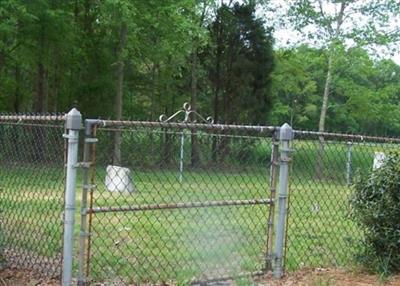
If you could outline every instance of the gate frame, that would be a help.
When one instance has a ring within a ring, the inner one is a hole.
[[[90,268],[90,256],[92,219],[92,215],[99,212],[112,212],[117,210],[113,208],[97,208],[93,207],[93,192],[97,187],[94,180],[95,166],[95,147],[98,140],[96,137],[96,131],[97,127],[133,126],[156,127],[166,127],[182,129],[191,128],[210,130],[235,130],[258,131],[261,133],[267,131],[273,132],[271,137],[272,143],[270,166],[269,199],[263,200],[249,200],[248,204],[269,204],[265,257],[265,269],[250,274],[255,276],[264,275],[269,271],[273,271],[274,277],[279,278],[283,277],[284,265],[285,231],[286,227],[287,209],[287,202],[289,179],[290,148],[294,133],[292,127],[286,123],[280,127],[270,126],[257,126],[243,125],[205,124],[182,122],[121,121],[111,120],[86,119],[84,123],[84,138],[83,161],[81,165],[83,169],[82,203],[80,212],[81,218],[79,242],[78,269],[78,277],[77,286],[84,286],[88,284]],[[166,205],[161,208],[201,207],[205,207],[207,203],[214,203],[206,201],[204,205],[193,204],[188,206],[184,205],[176,204],[172,206]],[[234,277],[223,277],[219,278],[213,278],[209,281],[214,281],[228,279]],[[278,194],[278,207],[276,210],[275,203]],[[126,208],[121,211],[131,211],[136,209]],[[237,276],[247,276],[241,273]],[[234,202],[234,206],[241,202]],[[278,217],[274,218],[277,211]]]
[[[86,119],[84,122],[84,144],[83,155],[82,194],[81,198],[80,223],[79,248],[78,257],[78,273],[77,286],[84,286],[88,283],[90,256],[91,232],[91,226],[92,214],[91,210],[93,206],[93,191],[98,187],[94,184],[95,168],[95,159],[96,145],[98,141],[96,137],[96,131],[97,127],[103,125],[101,120]]]

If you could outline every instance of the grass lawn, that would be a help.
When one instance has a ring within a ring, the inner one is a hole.
[[[161,210],[134,212],[102,213],[93,215],[91,270],[91,277],[96,280],[103,281],[113,277],[138,281],[154,281],[175,278],[181,281],[186,281],[194,277],[230,275],[240,272],[261,270],[264,265],[266,249],[268,206],[256,205],[173,210]],[[136,193],[129,194],[111,193],[104,189],[105,168],[97,167],[98,188],[95,192],[95,206],[123,206],[145,204],[231,199],[269,198],[268,177],[259,172],[255,175],[226,173],[209,175],[204,172],[188,172],[182,184],[179,183],[175,172],[134,172]],[[291,185],[291,206],[287,262],[288,269],[292,270],[302,266],[319,266],[333,262],[343,265],[351,258],[348,251],[340,248],[352,237],[348,230],[354,227],[350,221],[345,219],[347,213],[346,200],[347,187],[343,186],[332,186],[336,193],[330,193],[340,207],[335,209],[322,207],[318,213],[314,213],[312,206],[316,188],[298,187]],[[18,189],[11,178],[19,177],[32,178],[28,171],[8,171],[10,180],[2,197],[4,227],[7,243],[32,251],[42,256],[59,255],[61,244],[57,238],[61,236],[61,229],[59,197],[63,193],[62,184],[43,184],[39,175],[38,180]],[[60,174],[60,170],[46,170],[47,180],[54,174]],[[322,202],[329,197],[323,191],[319,191],[320,195],[318,201]],[[78,225],[75,232],[78,236]]]
[[[102,280],[112,277],[131,277],[134,281],[166,280],[172,277],[185,281],[194,277],[228,275],[232,275],[239,272],[260,270],[264,265],[266,248],[268,213],[269,207],[264,205],[254,205],[250,206],[234,206],[188,209],[163,210],[94,214],[93,231],[92,276]],[[205,172],[186,172],[183,182],[179,183],[176,172],[134,172],[134,179],[137,192],[132,194],[111,193],[105,190],[104,184],[99,184],[95,194],[95,206],[122,206],[163,203],[220,200],[257,199],[269,198],[268,177],[259,172],[252,175],[240,173],[231,173],[209,174]],[[103,182],[105,176],[104,167],[98,167],[98,180]]]
[[[183,283],[191,279],[223,275],[233,275],[242,272],[262,270],[265,259],[269,205],[252,205],[186,209],[154,210],[148,211],[101,213],[93,214],[90,275],[95,281],[108,281],[141,282],[173,279]],[[352,264],[362,232],[349,218],[349,197],[351,189],[346,182],[347,145],[332,142],[326,145],[324,163],[326,169],[324,179],[317,180],[314,176],[317,141],[297,141],[294,145],[294,159],[291,170],[288,238],[285,266],[290,271],[306,266],[346,266]],[[131,166],[136,191],[132,193],[111,193],[105,189],[105,164],[98,164],[96,171],[96,189],[94,193],[94,207],[113,207],[149,204],[269,198],[269,167],[260,162],[256,165],[239,165],[224,171],[213,169],[185,170],[183,182],[179,183],[177,169],[136,168]],[[42,257],[52,257],[60,255],[62,227],[61,216],[63,189],[63,168],[41,168],[37,166],[2,166],[0,182],[1,195],[2,227],[6,244],[25,249]],[[359,145],[352,148],[352,172],[367,172],[371,169],[375,145]],[[268,142],[260,144],[258,154],[268,157]],[[76,236],[79,236],[79,223],[76,224]],[[80,189],[76,197],[80,204]],[[386,149],[390,146],[381,145],[379,149]],[[75,221],[79,222],[78,210]],[[79,173],[78,184],[82,181]]]

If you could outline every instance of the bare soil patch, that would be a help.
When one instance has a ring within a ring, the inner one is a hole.
[[[400,286],[400,275],[395,276],[385,279],[380,279],[378,275],[372,275],[364,273],[351,272],[339,269],[303,269],[303,270],[287,274],[282,280],[275,280],[268,276],[258,279],[253,285],[278,286],[364,286],[375,285],[379,286],[383,285],[388,286]],[[3,270],[0,270],[0,286],[52,286],[61,285],[57,279],[45,279],[41,278],[36,274],[31,271],[26,270],[7,269]],[[226,285],[229,283],[221,283],[221,285]]]
[[[287,274],[282,280],[272,280],[268,277],[264,278],[257,282],[262,285],[275,286],[367,286],[371,285],[400,286],[400,275],[394,276],[384,279],[380,278],[378,275],[374,275],[358,272],[352,272],[340,269],[324,269],[318,268],[316,269],[305,269]]]
[[[54,279],[45,279],[41,278],[38,274],[28,270],[24,270],[10,269],[11,268],[0,270],[0,286],[53,286],[60,285],[59,281]]]

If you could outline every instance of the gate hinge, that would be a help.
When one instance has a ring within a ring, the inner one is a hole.
[[[90,168],[91,164],[91,162],[79,162],[74,166],[77,168]]]
[[[90,237],[91,235],[89,232],[81,231],[80,232],[80,237]]]
[[[282,157],[284,158],[280,158],[279,161],[281,163],[285,163],[293,161],[292,160],[292,158],[288,157]]]
[[[85,143],[97,143],[98,141],[98,139],[96,138],[85,138]]]
[[[98,185],[84,184],[86,185],[82,185],[82,189],[87,190],[91,190],[96,188],[97,186]]]
[[[74,143],[78,142],[78,138],[75,136],[68,134],[63,134],[62,136],[64,139],[73,140],[73,144]]]

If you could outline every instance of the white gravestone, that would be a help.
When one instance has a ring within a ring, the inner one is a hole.
[[[135,190],[133,182],[131,177],[131,173],[130,169],[122,167],[109,165],[106,169],[106,173],[105,184],[108,191],[113,192],[132,192]]]
[[[376,152],[374,153],[373,170],[379,169],[384,163],[386,157],[385,153],[381,152]]]

